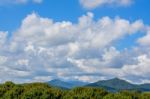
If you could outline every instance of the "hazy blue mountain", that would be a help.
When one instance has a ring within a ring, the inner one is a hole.
[[[47,83],[53,86],[64,88],[65,88],[69,89],[75,87],[83,86],[89,83],[78,81],[64,81],[57,79],[53,79],[55,80],[52,80],[48,82]]]
[[[150,84],[139,84],[141,85],[137,85],[137,89],[143,91],[150,91]]]
[[[47,83],[53,86],[57,87],[68,88],[69,89],[70,87],[71,89],[73,85],[70,83],[62,81],[58,79],[53,79],[55,80],[52,80],[48,82]]]
[[[84,82],[75,80],[72,80],[67,82],[73,84],[73,87],[76,87],[79,86],[77,87],[82,86],[89,84],[88,82]]]
[[[129,90],[140,89],[140,86],[138,89],[138,85],[132,84],[124,80],[118,78],[114,78],[114,79],[107,80],[97,81],[97,82],[86,85],[86,86],[93,87],[101,87],[109,91],[115,92],[121,90]]]
[[[48,82],[47,83],[53,86],[58,87],[62,89],[70,89],[74,87],[86,86],[87,87],[98,87],[103,88],[107,90],[112,92],[116,92],[122,90],[131,90],[146,91],[150,91],[150,84],[141,84],[139,85],[130,83],[124,80],[117,78],[112,78],[114,79],[104,80],[99,81],[92,83],[90,83],[78,81],[71,81],[73,80],[68,81],[64,81],[57,79],[52,80]]]

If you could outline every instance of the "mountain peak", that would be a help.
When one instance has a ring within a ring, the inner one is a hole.
[[[117,77],[116,77],[112,79],[115,80],[123,80],[121,79]]]
[[[117,77],[113,78],[106,81],[121,81],[124,82],[122,81],[126,82],[128,82],[124,80]]]
[[[106,87],[112,90],[113,89],[118,90],[127,89],[131,89],[135,86],[134,85],[126,81],[116,77],[117,78],[111,78],[113,79],[99,81],[88,85],[88,86],[101,87],[106,88]]]
[[[51,79],[51,83],[53,80],[53,82],[60,81],[62,80],[59,79],[53,79],[52,81]]]

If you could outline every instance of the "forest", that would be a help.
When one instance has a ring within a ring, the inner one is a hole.
[[[40,82],[34,83],[16,84],[10,81],[8,81],[3,84],[0,84],[0,99],[150,99],[150,92],[143,92],[135,90],[130,91],[128,90],[123,90],[113,93],[114,92],[109,92],[101,88],[89,87],[77,87],[70,89],[64,89],[57,87],[51,86],[46,83],[38,83]]]

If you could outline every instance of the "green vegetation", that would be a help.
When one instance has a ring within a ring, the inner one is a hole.
[[[74,88],[70,90],[64,90],[57,88],[59,87],[54,87],[47,85],[49,84],[43,83],[39,83],[21,84],[15,84],[12,82],[7,82],[5,83],[0,85],[0,99],[150,99],[150,93],[148,92],[130,91],[126,91],[126,90],[115,93],[112,93],[100,88],[88,87],[80,87]]]

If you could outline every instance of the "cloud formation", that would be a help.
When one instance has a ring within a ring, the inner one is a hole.
[[[145,36],[141,38],[138,39],[138,43],[140,43],[140,45],[145,46],[150,46],[150,27],[148,27],[147,30],[147,32]]]
[[[133,49],[126,49],[122,51],[117,50],[114,45],[118,41],[126,36],[135,34],[145,30],[145,25],[141,20],[137,20],[133,22],[117,17],[113,19],[106,16],[101,18],[96,21],[92,18],[94,18],[94,14],[89,12],[78,19],[78,23],[75,24],[69,21],[55,22],[52,19],[40,17],[40,16],[34,13],[30,14],[23,20],[21,26],[13,34],[11,38],[7,39],[7,32],[0,32],[0,46],[2,46],[2,49],[0,49],[0,75],[1,81],[5,81],[10,80],[17,82],[43,81],[55,78],[74,79],[85,81],[93,81],[101,79],[105,79],[113,77],[121,77],[133,81],[135,77],[141,77],[142,80],[138,82],[141,82],[150,78],[148,76],[150,72],[148,68],[150,54],[148,48],[142,49],[138,46],[133,47]],[[146,36],[139,39],[145,40]],[[146,73],[143,73],[145,70],[146,69]]]
[[[126,6],[131,4],[133,0],[80,0],[81,5],[85,8],[89,9],[93,9],[99,6],[110,5],[115,5],[122,6]]]

